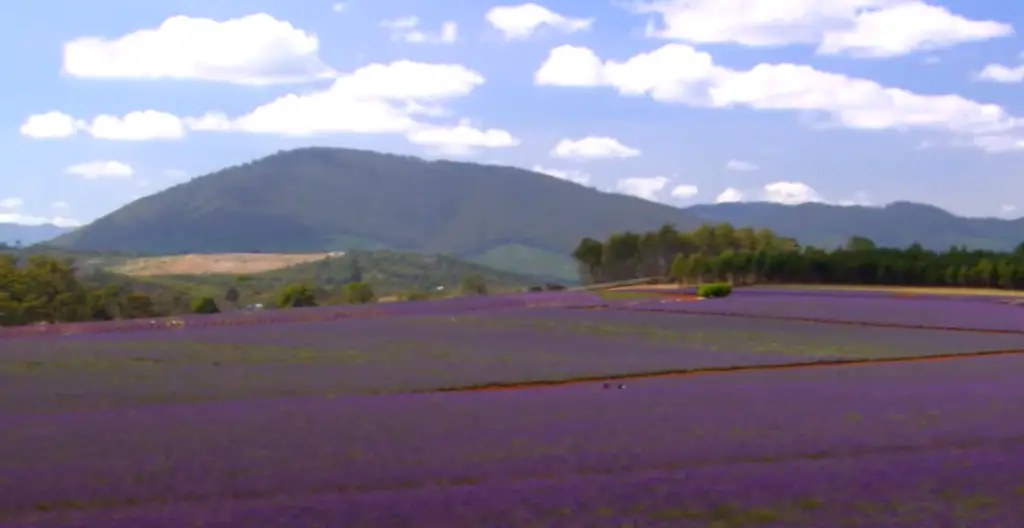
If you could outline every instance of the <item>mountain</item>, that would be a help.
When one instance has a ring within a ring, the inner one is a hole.
[[[20,242],[24,246],[45,242],[63,234],[70,232],[72,228],[59,227],[55,225],[48,224],[38,225],[28,225],[8,223],[0,223],[0,243],[14,245]]]
[[[584,236],[602,237],[620,230],[649,230],[668,222],[692,230],[701,220],[681,209],[614,193],[607,193],[525,169],[451,161],[430,161],[412,157],[348,149],[306,148],[278,153],[256,161],[215,172],[130,203],[84,227],[55,239],[51,244],[68,249],[166,254],[229,252],[302,252],[389,249],[451,254],[506,269],[511,258],[516,272],[571,277],[576,270],[568,255]]]
[[[1024,240],[1024,219],[1008,220],[992,218],[970,218],[960,217],[934,206],[908,202],[895,202],[883,207],[843,206],[814,203],[795,205],[755,202],[698,205],[687,208],[688,212],[714,222],[726,222],[738,227],[746,226],[771,229],[779,234],[795,238],[802,244],[830,248],[842,245],[852,236],[857,235],[872,239],[879,246],[906,247],[916,242],[929,249],[944,250],[953,245],[965,245],[973,249],[1011,250]]]

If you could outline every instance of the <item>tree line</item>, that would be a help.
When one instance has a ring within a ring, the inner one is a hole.
[[[240,277],[217,298],[210,295],[190,295],[186,292],[133,282],[120,275],[102,271],[79,273],[72,260],[39,254],[20,258],[14,254],[0,254],[0,326],[62,323],[160,317],[187,313],[210,314],[243,307],[238,304],[241,295],[239,290],[250,278]],[[283,309],[315,306],[319,304],[362,304],[376,302],[378,297],[369,283],[361,281],[349,281],[327,292],[304,284],[288,284],[271,293],[271,308]],[[483,295],[487,293],[487,285],[479,275],[464,276],[458,293],[464,295]],[[435,296],[433,292],[409,292],[399,297],[404,300],[423,300]]]
[[[604,242],[590,238],[583,239],[573,252],[582,282],[589,284],[653,277],[664,277],[683,284],[695,284],[713,281],[727,281],[734,284],[793,283],[919,286],[952,286],[1015,289],[1024,289],[1024,242],[1011,252],[972,250],[957,245],[944,251],[927,250],[917,244],[904,248],[879,247],[868,238],[853,236],[841,247],[826,249],[801,245],[794,239],[777,235],[769,229],[736,228],[730,224],[703,225],[692,232],[680,232],[670,224],[646,233],[625,232],[612,234]]]

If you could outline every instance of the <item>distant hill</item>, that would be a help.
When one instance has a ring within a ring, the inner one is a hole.
[[[953,245],[965,245],[973,249],[1011,250],[1024,240],[1024,219],[1008,220],[992,218],[970,218],[960,217],[934,206],[907,202],[896,202],[883,207],[843,206],[814,203],[787,205],[771,203],[732,203],[692,206],[685,210],[713,222],[726,222],[738,227],[746,226],[771,229],[778,234],[795,238],[802,244],[822,247],[830,249],[843,244],[853,235],[868,237],[880,246],[906,247],[916,242],[929,249],[944,250]]]
[[[4,244],[13,245],[20,242],[24,246],[45,242],[71,231],[72,229],[49,224],[37,225],[28,225],[8,223],[0,223],[0,243]]]
[[[608,193],[520,168],[447,161],[429,161],[418,158],[347,149],[307,148],[277,153],[266,158],[206,175],[128,204],[85,227],[55,239],[52,244],[75,250],[111,250],[157,254],[251,252],[293,253],[363,249],[388,249],[450,254],[471,259],[481,258],[492,266],[524,272],[549,274],[559,268],[574,276],[574,268],[568,255],[584,236],[602,237],[623,229],[648,230],[669,222],[683,229],[696,228],[700,220],[684,210],[627,196]],[[517,253],[514,267],[502,265],[509,247]]]

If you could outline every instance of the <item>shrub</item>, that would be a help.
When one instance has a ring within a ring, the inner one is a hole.
[[[220,312],[219,308],[213,298],[208,296],[202,296],[195,299],[191,304],[191,312],[197,314],[215,314]]]
[[[566,287],[560,284],[554,283],[549,283],[545,284],[544,289],[548,291],[562,291],[566,289]]]
[[[698,287],[696,292],[698,296],[708,298],[716,298],[725,297],[731,294],[733,287],[727,283],[708,283],[710,284],[705,284]]]
[[[372,302],[376,297],[370,285],[364,282],[352,282],[344,286],[344,298],[346,303],[355,304],[364,304]]]
[[[460,285],[460,291],[462,295],[486,295],[488,292],[487,285],[481,276],[475,274],[471,274],[464,277]]]
[[[280,308],[293,308],[317,306],[315,295],[311,287],[301,284],[293,284],[284,287],[278,294],[276,300],[276,305]]]

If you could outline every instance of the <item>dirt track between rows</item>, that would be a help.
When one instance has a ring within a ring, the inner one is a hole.
[[[413,391],[417,393],[443,393],[504,391],[559,387],[578,385],[595,384],[606,382],[621,382],[651,379],[691,377],[701,375],[721,375],[740,372],[838,368],[901,363],[916,363],[963,360],[984,357],[1024,355],[1024,349],[1003,350],[942,354],[924,356],[876,359],[845,359],[810,361],[770,365],[752,365],[725,367],[714,367],[602,376],[583,377],[560,380],[547,380],[513,383],[502,383]]]

